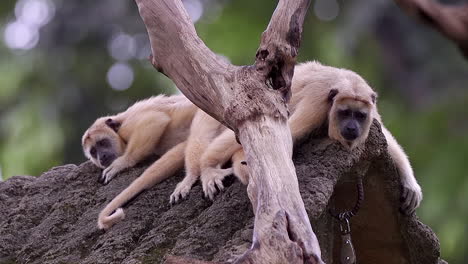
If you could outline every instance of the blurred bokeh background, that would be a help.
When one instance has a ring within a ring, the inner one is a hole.
[[[0,5],[0,176],[4,180],[14,175],[38,175],[54,166],[85,161],[80,145],[81,135],[96,117],[124,110],[137,100],[159,93],[171,94],[177,92],[172,82],[154,70],[147,60],[150,50],[146,32],[133,1],[103,0],[99,1],[31,0],[1,0]],[[424,201],[417,214],[435,230],[441,241],[443,257],[451,263],[468,263],[468,61],[463,58],[453,44],[436,32],[406,15],[390,0],[359,0],[351,1],[317,0],[312,2],[305,25],[299,61],[318,60],[325,64],[352,69],[362,75],[379,93],[379,108],[387,126],[407,151],[424,191]],[[184,0],[185,5],[202,38],[212,50],[239,65],[253,63],[261,32],[266,28],[277,1],[263,0]]]

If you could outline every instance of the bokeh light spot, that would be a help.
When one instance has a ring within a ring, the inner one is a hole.
[[[113,58],[119,61],[127,61],[135,57],[136,53],[136,43],[135,39],[131,36],[123,33],[119,33],[111,39],[110,44],[109,42],[108,48],[109,52]]]
[[[5,29],[4,34],[4,41],[7,46],[11,49],[17,49],[28,50],[36,46],[39,40],[39,33],[37,28],[31,27],[21,22],[17,21],[8,24]]]
[[[340,10],[340,6],[336,0],[316,0],[314,4],[314,12],[317,17],[321,20],[326,21],[330,21],[335,19],[338,15]]]
[[[183,2],[184,6],[192,21],[194,23],[200,19],[203,13],[203,7],[202,3],[198,0],[184,0]]]
[[[115,63],[115,64],[111,66],[107,73],[107,81],[112,88],[120,91],[128,89],[132,84],[134,79],[134,72],[133,70],[128,64],[124,63]]]
[[[33,26],[39,27],[44,25],[48,23],[53,17],[55,13],[55,6],[53,2],[49,0],[21,0],[16,3],[15,9],[15,14],[17,19],[22,22],[28,25]]]

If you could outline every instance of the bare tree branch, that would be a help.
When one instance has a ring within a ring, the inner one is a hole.
[[[417,18],[442,33],[446,37],[456,43],[459,48],[468,60],[468,4],[450,6],[442,4],[432,0],[395,0],[396,3],[407,13]]]
[[[303,21],[309,5],[309,0],[280,0],[266,31],[263,33],[261,43],[256,55],[256,63],[251,66],[235,66],[226,62],[209,50],[198,36],[181,2],[172,0],[136,0],[140,14],[148,30],[153,54],[152,63],[155,67],[173,80],[178,87],[189,99],[206,112],[235,131],[244,148],[249,166],[251,181],[248,188],[249,194],[256,213],[253,246],[237,263],[322,263],[319,245],[311,226],[300,195],[294,166],[291,159],[292,153],[292,145],[290,132],[287,122],[288,113],[286,105],[289,96],[295,61],[301,39]]]

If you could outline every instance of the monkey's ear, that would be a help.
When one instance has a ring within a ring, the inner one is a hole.
[[[106,123],[107,127],[108,126],[116,132],[117,132],[121,125],[121,123],[114,120],[110,118],[108,119],[107,119],[105,123]]]
[[[371,95],[372,103],[375,104],[376,103],[377,97],[378,97],[376,93],[374,93]]]
[[[328,95],[328,101],[331,102],[333,101],[334,97],[338,94],[338,90],[336,89],[331,89]]]

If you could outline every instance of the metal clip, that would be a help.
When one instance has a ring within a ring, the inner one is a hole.
[[[350,225],[348,218],[344,217],[341,214],[340,217],[340,230],[342,235],[349,234],[351,232]]]
[[[353,245],[351,239],[351,233],[349,221],[347,218],[343,218],[340,224],[341,237],[342,241],[341,248],[341,264],[355,264],[356,262],[356,257]]]

